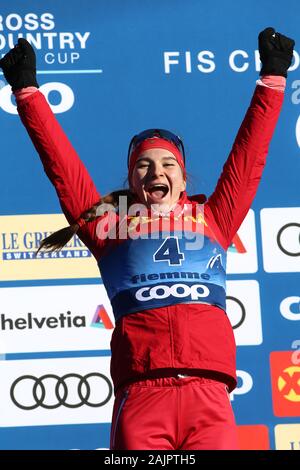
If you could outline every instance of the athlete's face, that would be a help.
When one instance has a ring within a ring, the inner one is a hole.
[[[140,154],[134,167],[130,183],[131,189],[138,197],[141,203],[145,204],[149,208],[153,205],[164,211],[171,209],[176,204],[179,199],[181,194],[186,188],[186,182],[183,176],[183,172],[174,155],[166,149],[155,148],[146,150]]]

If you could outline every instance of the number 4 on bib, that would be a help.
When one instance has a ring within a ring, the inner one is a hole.
[[[184,258],[184,253],[180,252],[179,245],[177,237],[168,237],[158,249],[154,254],[153,257],[154,262],[167,261],[169,265],[181,265]]]

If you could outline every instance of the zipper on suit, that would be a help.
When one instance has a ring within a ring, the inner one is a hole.
[[[118,424],[122,410],[128,397],[130,391],[126,390],[118,408],[116,418],[115,420],[113,433],[112,438],[112,449],[110,450],[113,450],[115,446],[115,440]]]

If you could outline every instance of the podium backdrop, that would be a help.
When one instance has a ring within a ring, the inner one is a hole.
[[[282,5],[270,0],[242,2],[235,0],[208,2],[197,0],[99,0],[51,2],[13,0],[0,3],[0,57],[16,43],[19,36],[27,37],[37,51],[38,81],[54,112],[89,171],[102,194],[121,187],[126,177],[127,146],[132,135],[146,128],[159,127],[172,130],[183,138],[186,148],[188,172],[190,176],[189,193],[211,194],[252,96],[260,67],[257,45],[257,34],[268,25],[295,39],[296,48],[287,83],[285,102],[269,151],[268,162],[254,203],[238,233],[238,241],[229,249],[227,306],[237,343],[238,386],[231,397],[239,428],[241,447],[245,449],[300,449],[300,192],[299,187],[300,147],[299,2],[294,0]],[[55,192],[45,175],[35,150],[19,119],[10,89],[0,74],[1,195],[0,222],[0,449],[108,449],[113,395],[109,371],[110,351],[109,346],[113,323],[112,313],[96,265],[89,251],[75,237],[57,257],[32,257],[39,242],[47,233],[66,225]]]

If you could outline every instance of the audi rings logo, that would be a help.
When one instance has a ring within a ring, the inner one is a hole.
[[[233,329],[236,329],[240,327],[243,323],[246,317],[246,310],[244,305],[240,300],[235,297],[231,296],[226,296],[226,302],[228,313],[229,318]]]
[[[69,408],[78,408],[84,405],[92,407],[101,407],[108,403],[112,395],[113,391],[111,381],[104,375],[100,373],[90,373],[83,376],[76,373],[69,373],[60,377],[54,374],[47,374],[40,377],[39,378],[31,375],[25,375],[20,377],[13,382],[10,391],[10,395],[13,402],[17,407],[23,410],[32,410],[41,407],[47,409],[55,409],[61,406]]]
[[[287,223],[278,231],[277,238],[277,244],[279,248],[282,252],[288,256],[296,257],[294,256],[300,256],[300,224],[295,222],[291,223]],[[287,250],[287,244],[290,247]]]

